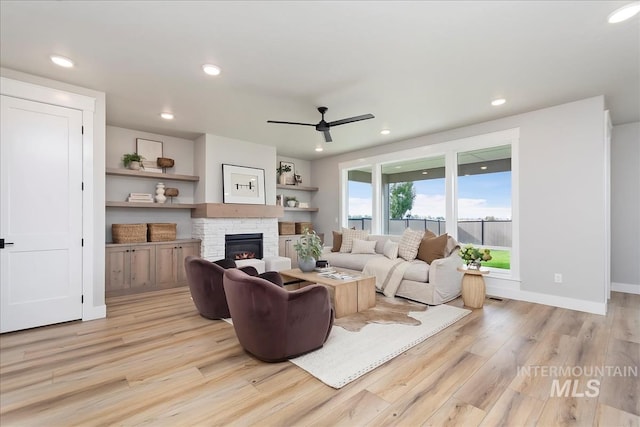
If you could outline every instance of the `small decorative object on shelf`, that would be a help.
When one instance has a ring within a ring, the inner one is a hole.
[[[460,257],[464,260],[467,265],[467,268],[479,270],[481,266],[481,261],[488,261],[492,259],[490,253],[490,249],[485,249],[475,248],[473,245],[469,244],[463,247],[459,252]]]
[[[123,155],[122,160],[125,167],[133,170],[137,170],[144,169],[142,162],[145,158],[137,153],[129,153]]]
[[[173,203],[173,198],[178,196],[179,194],[179,190],[176,188],[165,188],[165,190],[164,195],[170,198],[170,203]]]
[[[157,163],[158,167],[162,168],[163,173],[166,173],[166,169],[174,167],[175,163],[174,159],[162,157],[158,157],[157,159]]]
[[[279,180],[279,184],[283,185],[287,184],[287,179],[292,171],[293,170],[291,164],[286,162],[280,162],[280,165],[276,170]]]
[[[157,203],[161,203],[161,204],[166,202],[165,190],[165,186],[164,183],[160,182],[156,184],[156,194],[155,199]]]
[[[298,204],[297,198],[294,196],[292,197],[289,196],[285,197],[286,201],[286,205],[289,207],[296,207]]]
[[[294,245],[294,248],[298,256],[298,265],[301,271],[306,272],[310,272],[314,270],[316,266],[316,262],[320,257],[322,253],[322,245],[320,237],[313,231],[310,232],[308,228],[305,228],[303,234]]]
[[[283,206],[283,195],[276,195],[276,206]]]
[[[302,183],[302,179],[300,175],[298,174],[294,174],[295,185],[301,185]]]

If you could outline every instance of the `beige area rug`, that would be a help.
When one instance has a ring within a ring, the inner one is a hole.
[[[410,322],[420,324],[391,324],[368,323],[358,331],[351,331],[339,326],[341,319],[336,322],[326,343],[321,349],[296,358],[289,360],[331,387],[338,389],[397,356],[468,315],[472,311],[447,305],[429,306],[426,311],[410,311],[407,317],[413,318]]]

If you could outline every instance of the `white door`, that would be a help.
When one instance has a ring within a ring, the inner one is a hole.
[[[82,111],[29,101],[1,95],[0,180],[0,238],[5,240],[0,242],[0,332],[6,332],[73,320],[82,319]]]

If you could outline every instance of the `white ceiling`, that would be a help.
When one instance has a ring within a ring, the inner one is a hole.
[[[607,15],[629,1],[392,1],[297,2],[247,1],[0,1],[0,66],[102,91],[107,95],[107,124],[192,139],[204,132],[278,147],[279,155],[312,159],[533,110],[598,95],[604,95],[615,125],[640,120],[640,17],[615,25],[606,23]],[[332,128],[333,143],[327,144],[313,127],[266,124],[267,119],[314,123],[320,120],[317,106],[328,106],[327,122],[371,112],[376,118]],[[75,69],[61,69],[48,60],[53,52],[75,60]],[[205,76],[200,69],[205,62],[220,65],[223,73],[217,77]],[[508,103],[498,108],[490,106],[491,99],[504,96]],[[170,122],[158,118],[161,111],[174,112],[176,119]],[[382,128],[392,129],[390,136],[379,135]],[[325,146],[324,153],[315,153],[315,146]]]

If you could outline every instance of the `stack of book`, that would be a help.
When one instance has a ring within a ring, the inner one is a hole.
[[[128,202],[141,203],[154,203],[154,202],[152,194],[148,193],[130,193],[129,197],[127,199]]]

